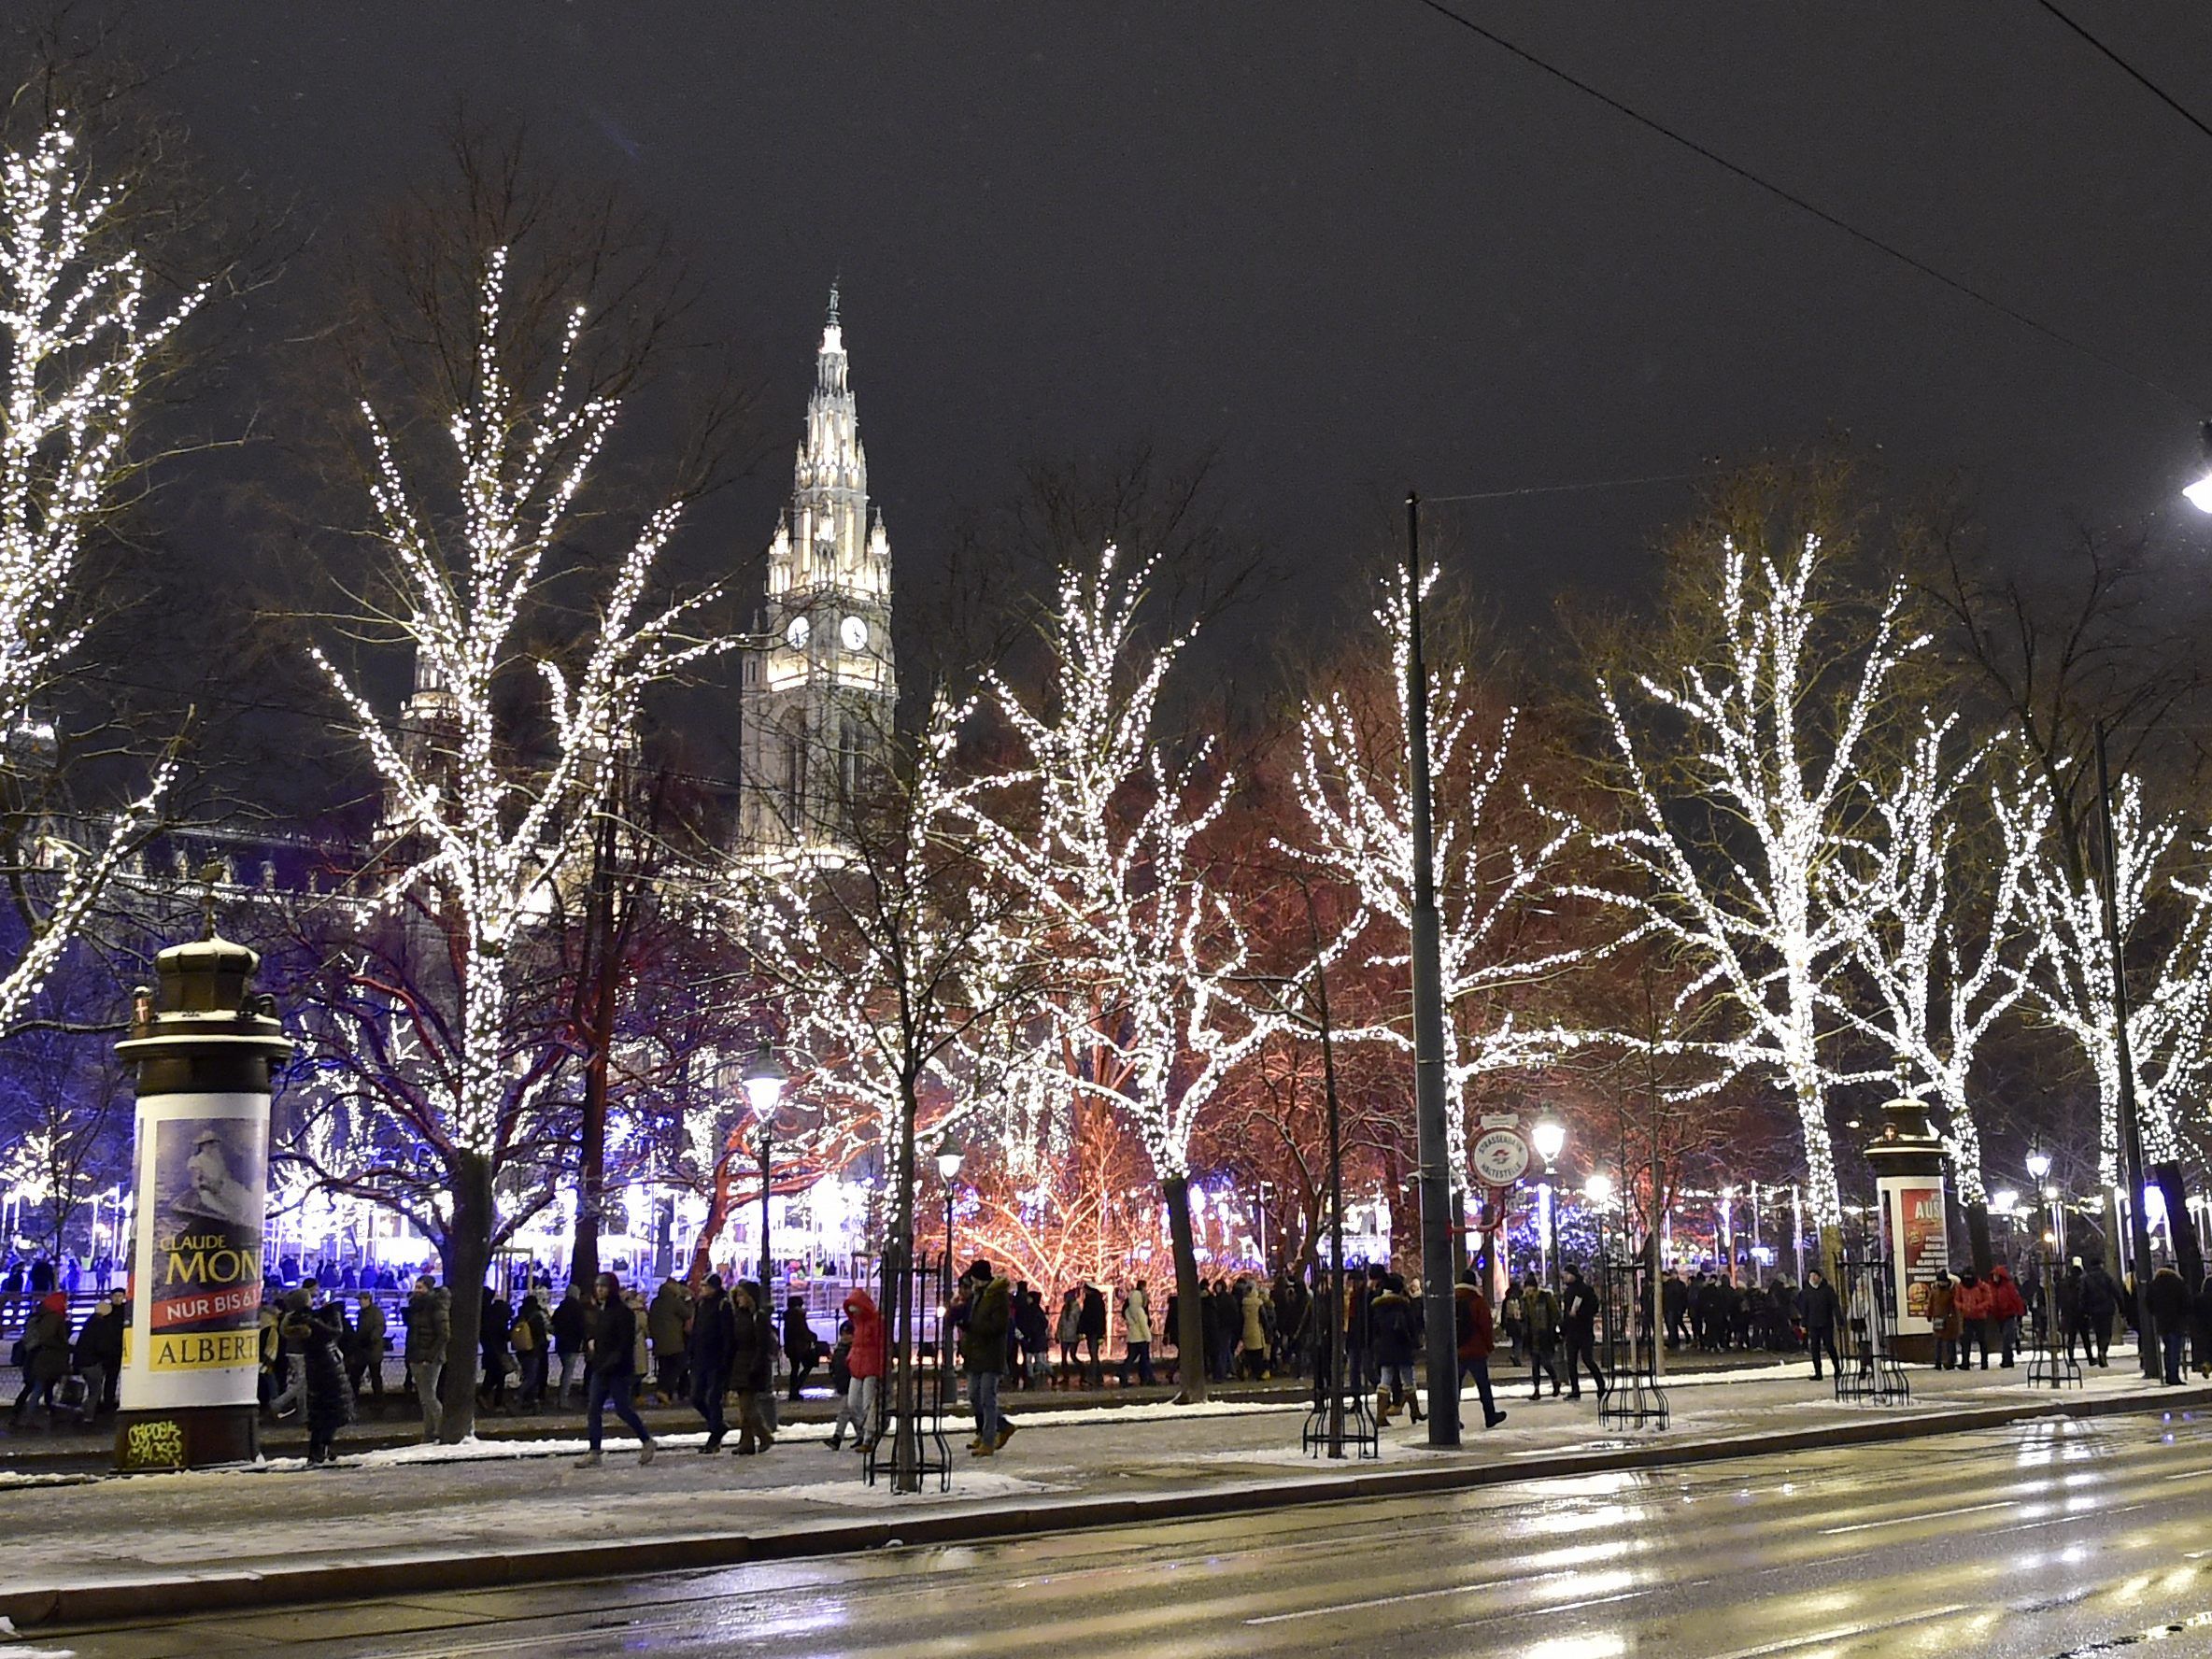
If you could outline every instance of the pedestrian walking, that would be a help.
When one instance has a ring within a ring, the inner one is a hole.
[[[558,1409],[568,1405],[571,1384],[583,1369],[584,1353],[589,1331],[590,1311],[587,1288],[572,1282],[559,1306],[554,1310],[550,1323],[554,1354],[560,1364],[555,1404]]]
[[[1246,1277],[1239,1282],[1237,1298],[1239,1313],[1239,1374],[1249,1380],[1263,1381],[1269,1378],[1268,1365],[1270,1344],[1267,1327],[1269,1305],[1255,1282]]]
[[[549,1370],[550,1317],[546,1307],[546,1290],[533,1286],[526,1292],[510,1328],[510,1338],[519,1372],[517,1400],[518,1408],[536,1411],[544,1408]]]
[[[388,1345],[388,1325],[384,1312],[373,1295],[363,1290],[357,1295],[357,1310],[350,1335],[347,1356],[348,1384],[357,1401],[365,1387],[381,1402],[384,1394],[383,1367]]]
[[[72,1351],[66,1297],[57,1290],[41,1296],[12,1352],[13,1362],[21,1368],[21,1383],[11,1411],[11,1425],[21,1422],[34,1401],[45,1411],[50,1432],[55,1427],[55,1390],[70,1371]]]
[[[1103,1388],[1101,1347],[1107,1336],[1108,1315],[1104,1293],[1099,1286],[1086,1281],[1083,1286],[1082,1303],[1078,1325],[1078,1333],[1085,1351],[1085,1372],[1089,1388]]]
[[[1532,1402],[1541,1398],[1543,1379],[1549,1375],[1553,1399],[1561,1397],[1563,1383],[1558,1366],[1559,1311],[1557,1298],[1552,1291],[1532,1275],[1521,1296],[1521,1318],[1530,1374]]]
[[[1962,1270],[1953,1299],[1961,1328],[1960,1369],[1972,1368],[1975,1352],[1978,1346],[1981,1369],[1989,1369],[1994,1297],[1987,1282],[1970,1269]]]
[[[128,1307],[127,1294],[117,1292],[105,1295],[85,1320],[77,1336],[74,1355],[75,1368],[83,1380],[85,1393],[79,1414],[79,1426],[89,1427],[98,1416],[115,1411]]]
[[[776,1340],[773,1319],[766,1306],[766,1292],[750,1283],[742,1283],[732,1291],[733,1341],[730,1369],[730,1387],[737,1397],[740,1438],[734,1454],[752,1455],[765,1453],[773,1446],[774,1425],[766,1415],[773,1405],[773,1371]]]
[[[1151,1359],[1152,1335],[1148,1297],[1144,1284],[1141,1282],[1130,1286],[1122,1298],[1121,1311],[1125,1339],[1125,1352],[1121,1365],[1119,1381],[1124,1387],[1129,1384],[1133,1370],[1138,1383],[1150,1386],[1155,1381]]]
[[[587,1422],[588,1451],[576,1467],[598,1467],[603,1461],[603,1426],[604,1411],[611,1405],[617,1416],[640,1439],[640,1466],[650,1463],[658,1448],[637,1413],[631,1397],[637,1374],[638,1317],[614,1272],[602,1272],[597,1280],[594,1313],[588,1340]]]
[[[1963,1329],[1963,1317],[1957,1306],[1957,1285],[1945,1269],[1938,1268],[1930,1289],[1929,1316],[1936,1340],[1936,1369],[1964,1368],[1960,1356],[1960,1341]]]
[[[2021,1322],[2027,1314],[2027,1307],[2019,1286],[2005,1264],[1999,1262],[1992,1269],[1988,1281],[1990,1295],[1990,1320],[2000,1347],[2002,1368],[2014,1368]]]
[[[1495,1428],[1506,1421],[1507,1413],[1496,1406],[1488,1363],[1495,1345],[1494,1317],[1476,1269],[1466,1269],[1453,1293],[1457,1345],[1458,1373],[1461,1380],[1473,1380],[1487,1428]]]
[[[703,1292],[692,1308],[684,1357],[691,1402],[706,1425],[708,1436],[701,1450],[707,1454],[718,1451],[727,1434],[724,1402],[736,1340],[736,1317],[719,1274],[710,1273],[704,1282]]]
[[[1569,1264],[1566,1269],[1559,1312],[1562,1341],[1566,1358],[1569,1399],[1581,1399],[1581,1372],[1586,1368],[1601,1398],[1609,1385],[1595,1357],[1595,1330],[1599,1304],[1594,1288],[1585,1281],[1578,1265]]]
[[[308,1431],[307,1463],[312,1467],[326,1466],[333,1460],[335,1436],[355,1418],[355,1398],[347,1375],[347,1365],[340,1342],[345,1327],[343,1305],[334,1301],[308,1312],[294,1312],[286,1317],[285,1338],[300,1354],[303,1382],[303,1410]]]
[[[787,1300],[783,1323],[783,1349],[789,1371],[787,1397],[790,1401],[800,1401],[804,1382],[819,1366],[822,1354],[822,1343],[810,1325],[802,1297],[791,1296]]]
[[[479,1336],[481,1372],[478,1382],[478,1401],[490,1410],[505,1409],[508,1384],[516,1369],[512,1357],[510,1346],[514,1312],[507,1300],[489,1285],[484,1288]]]
[[[406,1306],[404,1357],[408,1375],[421,1411],[424,1441],[433,1441],[441,1436],[443,1414],[439,1390],[451,1334],[451,1303],[449,1291],[425,1274],[418,1276]]]
[[[1064,1381],[1071,1386],[1076,1385],[1078,1378],[1076,1356],[1081,1335],[1082,1311],[1082,1294],[1080,1288],[1072,1286],[1065,1290],[1056,1324],[1056,1339],[1059,1351],[1058,1381]]]
[[[996,1455],[1016,1432],[1016,1425],[1003,1415],[999,1405],[999,1384],[1006,1365],[1006,1340],[1011,1322],[1011,1283],[996,1272],[988,1259],[977,1258],[963,1277],[970,1290],[971,1308],[967,1327],[959,1342],[962,1369],[970,1380],[971,1407],[977,1429],[968,1450],[979,1458]]]
[[[1391,1426],[1391,1412],[1401,1404],[1407,1407],[1412,1423],[1423,1422],[1415,1368],[1415,1354],[1419,1344],[1414,1306],[1399,1275],[1388,1274],[1379,1294],[1371,1298],[1369,1313],[1373,1357],[1378,1369],[1377,1417],[1380,1426]]]
[[[2120,1308],[2120,1289],[2101,1260],[2090,1266],[2082,1275],[2079,1305],[2086,1363],[2106,1368],[2114,1319]]]
[[[2146,1293],[2148,1311],[2162,1364],[2162,1381],[2166,1386],[2180,1385],[2192,1300],[2187,1283],[2172,1266],[2161,1266],[2154,1271]]]
[[[886,1365],[886,1324],[865,1287],[857,1287],[844,1298],[844,1311],[852,1326],[852,1340],[846,1363],[850,1380],[828,1444],[832,1451],[840,1450],[844,1427],[851,1424],[858,1453],[868,1453],[874,1443],[881,1382]]]
[[[693,1313],[692,1299],[687,1287],[671,1273],[657,1289],[648,1307],[646,1320],[656,1394],[664,1404],[685,1398],[686,1335]]]
[[[1798,1297],[1798,1312],[1812,1362],[1812,1380],[1822,1380],[1822,1359],[1824,1353],[1839,1375],[1842,1368],[1836,1336],[1841,1310],[1838,1298],[1818,1268],[1808,1269]]]

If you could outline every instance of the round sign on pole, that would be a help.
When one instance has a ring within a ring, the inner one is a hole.
[[[1474,1141],[1470,1149],[1470,1160],[1475,1177],[1483,1184],[1494,1187],[1510,1187],[1517,1182],[1529,1167],[1532,1156],[1528,1142],[1518,1127],[1494,1127],[1483,1130]]]

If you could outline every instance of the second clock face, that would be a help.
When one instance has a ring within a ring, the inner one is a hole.
[[[788,623],[786,631],[786,637],[788,646],[796,651],[804,649],[810,635],[810,623],[805,616],[794,616]]]
[[[869,642],[869,629],[865,620],[856,616],[847,616],[843,619],[840,629],[840,640],[846,650],[858,652],[865,648]]]

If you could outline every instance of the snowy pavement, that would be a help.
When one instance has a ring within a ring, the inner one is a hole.
[[[857,1456],[827,1450],[825,1425],[792,1424],[764,1456],[701,1455],[702,1434],[663,1436],[652,1465],[640,1468],[634,1441],[610,1440],[603,1466],[576,1468],[573,1439],[375,1450],[322,1470],[284,1459],[253,1469],[74,1481],[0,1476],[0,1510],[10,1545],[0,1566],[0,1599],[75,1584],[149,1585],[212,1574],[267,1573],[362,1565],[502,1555],[551,1548],[603,1550],[606,1571],[626,1570],[631,1551],[661,1539],[802,1534],[839,1520],[993,1511],[1006,1531],[1050,1529],[1056,1510],[1095,1499],[1252,1489],[1255,1502],[1270,1502],[1262,1489],[1297,1482],[1309,1501],[1379,1464],[1315,1461],[1298,1451],[1302,1406],[1227,1401],[1194,1409],[1154,1404],[1020,1415],[1021,1431],[997,1459],[979,1462],[959,1452],[967,1423],[947,1424],[957,1461],[952,1493],[899,1498],[862,1481]],[[1798,1367],[1671,1385],[1672,1430],[1619,1433],[1597,1424],[1593,1396],[1578,1405],[1502,1394],[1510,1423],[1489,1433],[1470,1423],[1463,1449],[1438,1453],[1404,1420],[1383,1435],[1382,1468],[1483,1465],[1534,1477],[1564,1457],[1621,1453],[1649,1445],[1726,1447],[1753,1438],[1910,1417],[1936,1433],[1963,1410],[2060,1408],[2142,1394],[2145,1409],[2161,1403],[2128,1368],[2091,1373],[2084,1389],[2031,1389],[2024,1369],[1941,1375],[1915,1369],[1909,1408],[1840,1407]]]

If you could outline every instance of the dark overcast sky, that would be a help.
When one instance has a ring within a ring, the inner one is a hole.
[[[770,372],[773,431],[795,439],[825,287],[839,270],[872,482],[910,573],[954,504],[1003,492],[1017,457],[1107,447],[1135,433],[1225,446],[1225,483],[1293,569],[1342,565],[1409,482],[1431,495],[1673,472],[1846,429],[1913,475],[1970,468],[1993,527],[2026,559],[2061,543],[2068,519],[2157,521],[2190,557],[2206,541],[2174,496],[2195,462],[2197,404],[2212,400],[2212,145],[2033,5],[1464,7],[1522,45],[2187,397],[2182,404],[1969,303],[1675,147],[1407,0],[1096,7],[196,3],[143,9],[135,27],[187,60],[166,87],[219,172],[245,169],[339,233],[355,206],[436,165],[434,126],[463,93],[481,113],[526,118],[548,161],[622,180],[681,232],[710,276],[711,323]],[[1633,581],[1649,536],[1686,504],[1680,488],[1638,488],[1462,508],[1469,549],[1525,614],[1558,587]],[[2212,117],[2212,11],[2066,2],[2183,102]],[[754,559],[788,476],[781,446],[733,518]]]

